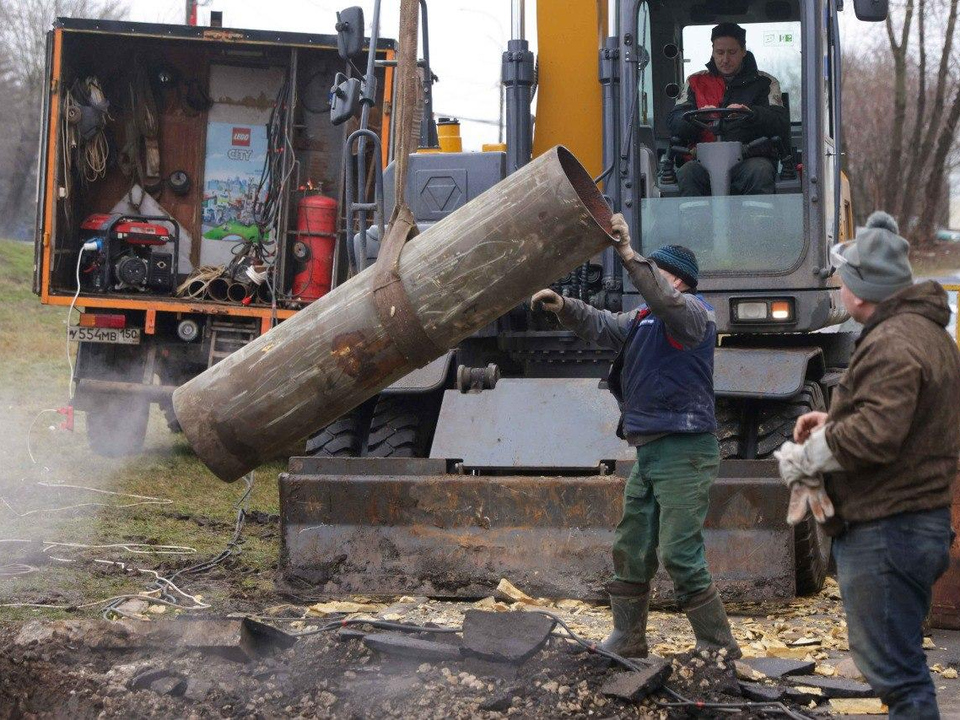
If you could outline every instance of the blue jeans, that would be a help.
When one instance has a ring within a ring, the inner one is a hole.
[[[930,609],[933,584],[948,567],[951,532],[949,507],[935,510],[900,514],[874,521],[853,524],[833,541],[833,550],[837,564],[839,584],[847,619],[850,648],[856,663],[872,688],[889,708],[889,718],[939,719],[935,690],[922,646],[922,624]]]

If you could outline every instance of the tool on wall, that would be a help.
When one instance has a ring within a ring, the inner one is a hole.
[[[70,196],[74,168],[83,182],[92,183],[106,175],[109,147],[105,133],[110,104],[103,93],[98,78],[91,76],[81,80],[76,80],[64,96],[63,110],[66,121],[63,126],[65,146],[68,150],[64,154],[64,184],[66,196]]]
[[[138,182],[150,193],[156,193],[162,189],[159,137],[159,117],[156,99],[148,72],[141,62],[135,62],[133,74],[127,87],[127,107],[125,130],[125,142],[120,154],[120,164],[124,172]]]

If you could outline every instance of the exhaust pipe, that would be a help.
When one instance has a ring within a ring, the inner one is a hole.
[[[313,433],[494,320],[608,246],[611,212],[590,176],[566,148],[555,147],[419,235],[404,248],[397,270],[414,316],[398,313],[397,320],[407,324],[419,323],[433,348],[413,362],[406,357],[391,334],[403,328],[383,326],[374,298],[376,266],[367,269],[179,388],[173,395],[174,410],[186,438],[202,461],[222,480],[235,481],[298,440]]]

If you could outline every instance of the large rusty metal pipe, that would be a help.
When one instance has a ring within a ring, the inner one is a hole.
[[[176,390],[172,401],[180,426],[198,456],[221,479],[232,482],[271,458],[284,447],[315,432],[416,368],[399,350],[379,320],[373,296],[374,270],[373,266]],[[399,274],[421,326],[437,347],[450,348],[609,245],[610,211],[589,175],[568,150],[557,146],[407,243],[399,262]]]

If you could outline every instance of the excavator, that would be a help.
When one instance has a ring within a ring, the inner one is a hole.
[[[537,0],[537,57],[529,49],[523,0],[512,1],[512,37],[501,58],[508,142],[476,152],[460,151],[455,120],[433,121],[425,2],[421,0],[421,105],[418,150],[409,155],[404,198],[421,229],[438,221],[558,143],[570,149],[591,173],[612,209],[625,215],[638,253],[676,242],[695,250],[702,270],[699,291],[715,309],[719,334],[714,375],[722,464],[711,494],[705,536],[709,565],[726,600],[783,599],[820,590],[828,570],[831,543],[812,519],[793,528],[785,522],[788,492],[779,479],[771,453],[790,436],[797,415],[827,409],[856,338],[841,303],[828,248],[853,235],[849,183],[841,169],[841,0],[579,0]],[[280,479],[283,581],[325,594],[412,594],[464,598],[490,595],[503,577],[535,596],[597,599],[611,574],[610,547],[634,450],[615,437],[619,409],[605,386],[612,354],[565,331],[550,314],[524,303],[312,436],[305,456],[292,458]],[[685,118],[716,137],[691,149],[672,135],[668,121],[686,79],[710,59],[710,28],[725,20],[741,25],[759,67],[779,80],[790,132],[748,143],[732,140],[739,118],[726,111],[691,111]],[[385,213],[397,199],[392,193],[396,143],[363,129],[363,117],[348,154],[358,166],[347,174],[347,230],[340,239],[339,283],[375,261]],[[554,283],[554,290],[611,311],[630,311],[642,304],[611,247]],[[735,163],[763,152],[777,167],[774,194],[732,195],[728,178]],[[346,77],[333,93],[333,115],[353,116],[376,64],[371,57],[367,78]],[[683,162],[700,162],[712,178],[710,196],[681,196],[676,175]],[[358,7],[340,13],[341,49],[357,51]],[[887,0],[853,0],[859,20],[880,22],[887,16]],[[364,142],[381,149],[389,165],[373,181]],[[377,46],[379,0],[369,46]]]

